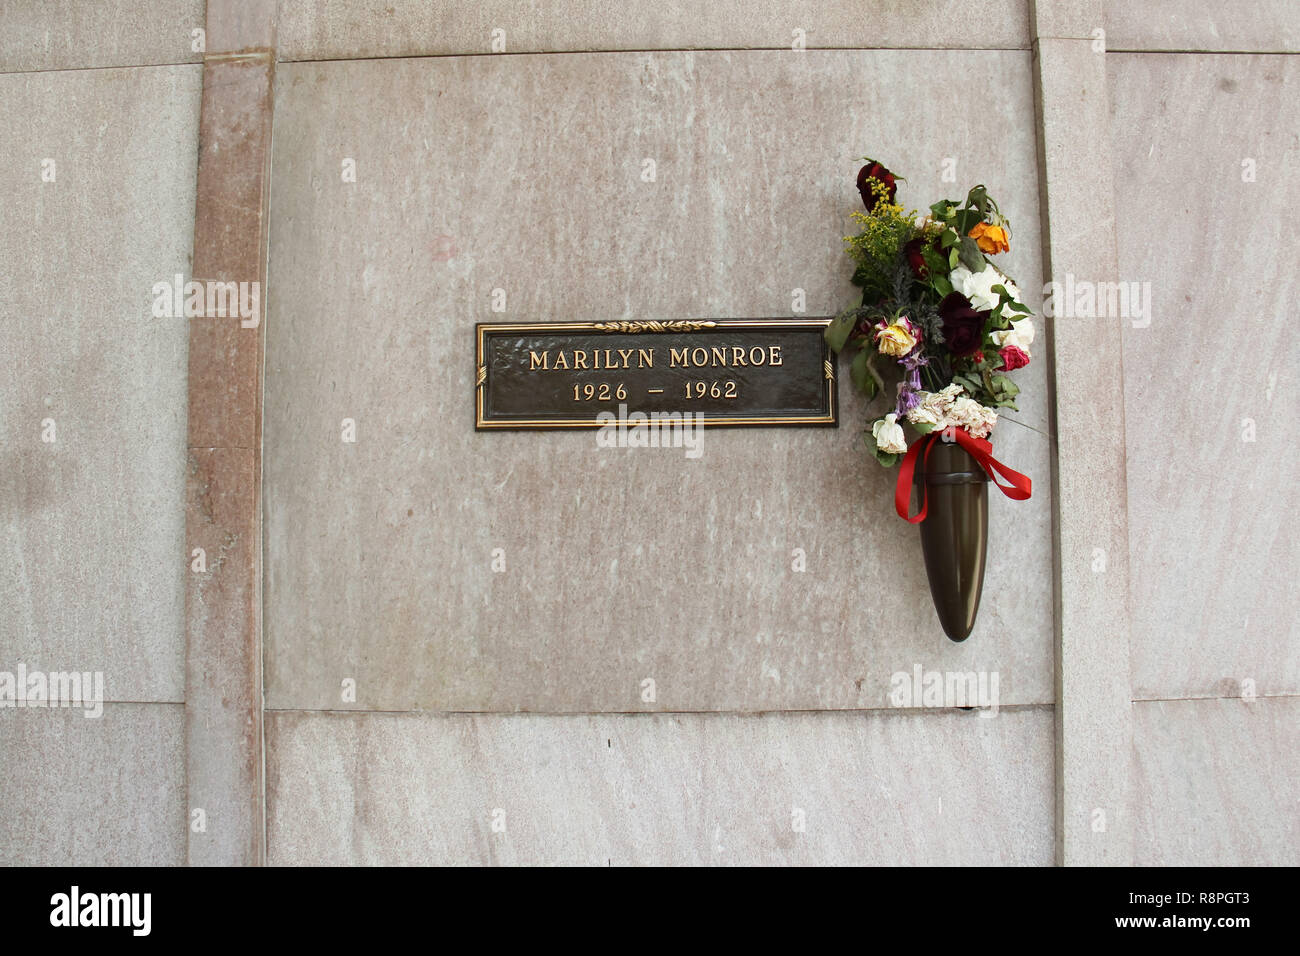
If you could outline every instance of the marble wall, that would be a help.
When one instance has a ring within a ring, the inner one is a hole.
[[[201,62],[206,44],[204,0],[116,0],[112,3],[87,3],[82,0],[11,0],[0,6],[0,72],[25,72],[188,63]]]
[[[1142,864],[1297,864],[1300,784],[1295,516],[1274,503],[1298,465],[1282,416],[1296,402],[1287,253],[1299,155],[1295,4],[1262,0],[1247,14],[1200,0],[753,2],[512,3],[135,0],[107,7],[61,1],[0,6],[0,115],[19,119],[0,141],[0,351],[11,374],[0,378],[0,667],[104,672],[104,713],[0,708],[0,863],[185,863],[193,771],[221,776],[220,756],[186,755],[186,474],[187,325],[150,315],[153,283],[190,270],[203,50],[259,48],[275,75],[263,448],[261,605],[265,684],[241,672],[208,675],[265,701],[265,785],[244,802],[265,807],[266,858],[273,864],[576,864],[1053,863],[1091,805],[1071,773],[1128,789],[1114,857]],[[1128,530],[1108,567],[1127,579],[1130,651],[1080,660],[1093,636],[1062,635],[1061,580],[1087,583],[1097,558],[1086,534],[1053,542],[1054,460],[1053,430],[1087,394],[1051,395],[1047,359],[1019,374],[1027,401],[997,435],[999,456],[1036,479],[1030,503],[992,497],[991,564],[978,629],[964,646],[948,643],[930,612],[916,532],[892,515],[890,478],[863,454],[864,405],[843,385],[840,429],[709,432],[699,461],[669,451],[599,449],[590,433],[475,434],[471,329],[476,321],[786,316],[799,288],[810,316],[834,313],[852,298],[840,244],[856,201],[851,179],[866,150],[908,176],[899,198],[916,207],[984,180],[1017,227],[1007,266],[1030,294],[1080,245],[1104,251],[1151,299],[1107,347],[1123,368],[1111,441],[1124,444],[1127,471],[1084,509]],[[889,706],[890,677],[916,668],[998,674],[998,714]],[[1061,747],[1100,713],[1057,693],[1085,686],[1059,664],[1128,686],[1121,746]],[[1113,183],[1094,218],[1061,187],[1101,158]],[[1101,149],[1069,139],[1073,108],[1096,130],[1107,125],[1111,136]]]
[[[1295,866],[1300,856],[1300,815],[1296,811],[1300,741],[1300,702],[1293,696],[1248,701],[1223,698],[1146,701],[1135,702],[1134,771],[1135,861],[1150,866]]]
[[[1044,367],[1026,369],[1022,414],[998,433],[1003,458],[1039,478],[1038,495],[1022,505],[993,496],[992,560],[977,639],[958,646],[944,639],[929,603],[915,531],[891,512],[893,473],[871,466],[862,442],[865,406],[847,390],[840,429],[709,431],[698,461],[677,452],[598,448],[593,433],[476,434],[472,427],[474,322],[790,316],[793,289],[804,289],[808,315],[838,312],[853,296],[840,240],[857,199],[855,154],[887,143],[894,167],[909,173],[902,199],[915,206],[984,178],[1019,231],[1008,267],[1030,290],[1041,287],[1033,132],[1020,118],[1033,110],[1028,58],[1023,52],[752,52],[411,59],[281,65],[274,142],[265,434],[267,700],[271,708],[599,711],[794,710],[886,706],[892,673],[927,668],[1000,672],[1003,704],[1051,702],[1050,489]],[[900,136],[876,95],[843,102],[837,93],[864,75],[896,78],[903,112],[924,112],[925,91],[901,88],[908,73],[957,68],[994,79],[973,99],[998,104],[955,128],[939,119]],[[961,157],[962,185],[943,185],[934,150]],[[357,442],[342,442],[342,420],[356,421]],[[656,181],[641,181],[644,158],[656,161]],[[342,680],[356,680],[356,702],[341,698]],[[656,681],[656,701],[641,701],[644,679]],[[493,289],[504,291],[506,311],[492,311]],[[339,175],[346,160],[355,161],[355,184]],[[796,548],[808,556],[807,571],[796,571]]]
[[[1024,505],[993,501],[993,557],[979,629],[965,646],[945,640],[929,605],[915,531],[891,514],[891,476],[867,460],[861,441],[864,404],[848,395],[841,429],[709,432],[699,461],[676,452],[599,449],[591,433],[478,434],[472,430],[472,334],[475,321],[790,316],[794,288],[803,288],[811,316],[837,312],[853,295],[839,238],[849,230],[858,155],[888,147],[890,163],[910,177],[901,197],[916,207],[985,179],[1022,235],[1007,267],[1031,290],[1042,285],[1029,57],[1024,51],[737,51],[417,59],[280,65],[275,113],[265,433],[266,702],[273,711],[457,711],[553,713],[823,711],[887,707],[891,676],[914,668],[998,672],[1002,706],[1052,703],[1049,454],[1044,368],[1029,369],[1021,425],[1004,425],[1003,457],[1039,477],[1039,495]],[[409,735],[419,780],[446,780],[443,751],[424,754],[418,742],[446,721],[303,720],[276,717],[269,736],[272,858],[311,860],[301,802],[307,790],[349,787],[334,765],[299,761],[305,741],[382,729],[393,747]],[[529,735],[573,770],[575,780],[521,796],[529,815],[592,785],[578,769],[589,740],[563,721],[496,719],[468,725]],[[1026,747],[1042,761],[968,767],[980,786],[1024,788],[1048,778],[1047,713],[1039,709],[1032,748],[1022,720],[992,719],[982,730],[1001,754]],[[694,770],[724,779],[716,801],[754,785],[739,769],[750,745],[732,718],[691,718],[695,742],[675,758],[674,775],[727,746],[740,748],[737,766]],[[901,135],[892,115],[927,115],[927,94],[905,78],[947,68],[987,78],[969,93],[970,119],[932,118]],[[628,841],[564,849],[591,820],[562,815],[514,860],[637,859]],[[887,816],[907,801],[891,791],[899,774],[848,738],[852,800]],[[823,752],[846,729],[885,718],[772,715],[763,728]],[[666,834],[684,826],[655,859],[699,860],[700,820],[680,821],[665,792],[645,793]],[[935,839],[983,857],[996,844],[969,835],[973,819],[954,812],[936,820]],[[887,718],[899,748],[922,747],[946,717]],[[1042,807],[1017,851],[1021,860],[1050,858],[1050,817]],[[652,752],[663,722],[613,721],[638,753]],[[754,824],[735,834],[738,859],[769,859]],[[841,827],[843,861],[879,859],[870,842]],[[462,834],[433,859],[483,859]],[[961,155],[958,185],[942,183],[936,155]],[[320,822],[331,843],[354,826],[336,812]],[[395,792],[381,787],[363,796],[387,819]],[[523,750],[513,774],[540,775],[545,762]],[[879,92],[843,96],[864,75],[882,79]],[[464,758],[489,778],[499,762],[491,752]],[[342,419],[356,421],[357,442],[342,442]],[[506,312],[492,312],[492,290],[505,291]],[[645,158],[655,161],[655,181],[642,181]],[[340,176],[346,160],[355,162],[356,183]],[[796,548],[808,556],[807,571],[794,570]]]
[[[959,8],[949,0],[672,0],[626,0],[615,5],[599,0],[552,0],[522,3],[517,0],[359,0],[345,4],[330,4],[315,0],[280,0],[279,53],[284,60],[305,60],[505,53],[728,49],[791,49],[798,43],[809,49],[917,48],[960,49],[1029,49],[1028,0],[964,0]]]
[[[1300,453],[1285,417],[1300,399],[1295,382],[1300,346],[1288,330],[1294,281],[1290,275],[1291,210],[1300,199],[1300,64],[1287,55],[1109,54],[1121,279],[1150,285],[1150,314],[1128,321],[1122,344],[1127,425],[1132,645],[1138,858],[1158,862],[1300,863],[1295,807],[1300,771],[1295,704],[1300,690],[1300,633],[1293,610],[1297,602],[1297,513],[1283,503],[1300,465]]]
[[[1293,0],[1255,0],[1245,5],[1217,3],[1212,0],[1145,0],[1137,4],[1129,0],[1105,0],[1104,24],[1107,48],[1115,51],[1300,52],[1300,21]]]
[[[751,865],[1049,865],[1052,861],[1052,714],[1050,706],[1006,710],[993,719],[953,710],[919,716],[902,712],[627,715],[462,715],[277,712],[267,719],[272,766],[268,783],[268,828],[271,863],[398,865],[422,864]]]
[[[193,220],[199,67],[176,66],[0,73],[0,115],[14,119],[0,143],[0,261],[0,346],[6,371],[0,382],[0,596],[0,670],[101,672],[106,703],[101,718],[85,718],[78,710],[0,709],[0,862],[181,862],[184,858],[182,730],[185,652],[183,624],[186,325],[184,319],[153,317],[153,284],[188,272]],[[3,62],[23,64],[6,34]],[[68,768],[69,777],[50,780],[55,768]]]

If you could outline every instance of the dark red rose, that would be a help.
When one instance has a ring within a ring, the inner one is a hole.
[[[925,263],[923,252],[925,242],[923,238],[917,237],[906,243],[903,248],[907,259],[914,274],[918,279],[926,279],[928,275],[928,269]]]
[[[939,306],[939,312],[943,322],[942,330],[946,346],[951,353],[958,356],[969,356],[981,350],[984,328],[989,312],[975,310],[967,297],[955,291],[944,297]]]
[[[873,179],[883,184],[887,191],[888,202],[893,203],[897,189],[895,175],[881,164],[873,160],[869,162],[860,169],[857,178],[857,185],[866,208],[870,212],[874,211],[881,198],[871,187],[869,181]]]

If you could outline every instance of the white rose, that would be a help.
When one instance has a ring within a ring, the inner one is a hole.
[[[949,273],[949,279],[955,290],[966,296],[977,310],[990,311],[998,306],[1000,299],[1000,295],[992,290],[992,286],[1001,284],[1016,302],[1020,300],[1020,291],[1012,281],[991,265],[987,265],[981,272],[973,273],[962,264]]]
[[[878,421],[873,425],[872,434],[875,439],[879,450],[888,454],[904,454],[907,450],[907,445],[902,427],[897,424],[897,415],[891,412],[882,420]]]
[[[963,428],[976,438],[985,438],[991,431],[997,420],[996,412],[965,396],[956,398],[948,418],[950,424]]]
[[[907,414],[907,419],[913,424],[937,427],[941,420],[941,414],[933,403],[928,404],[923,403],[912,408]]]
[[[994,332],[991,337],[999,349],[1009,345],[1019,348],[1028,356],[1030,355],[1030,346],[1034,340],[1035,330],[1033,322],[1028,318],[1012,322],[1010,329]]]
[[[915,424],[927,424],[939,428],[945,426],[945,421],[954,401],[963,391],[963,386],[955,384],[950,384],[938,393],[918,392],[921,402],[907,413],[907,419]]]

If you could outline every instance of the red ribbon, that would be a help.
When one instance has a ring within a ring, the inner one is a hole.
[[[1006,496],[1015,500],[1026,500],[1031,497],[1032,483],[1030,478],[1009,468],[993,458],[991,442],[976,438],[963,429],[951,428],[944,430],[977,461],[993,482]],[[920,458],[923,471],[934,442],[945,432],[933,432],[923,436],[908,449],[901,466],[895,493],[895,507],[900,517],[913,524],[923,521],[927,514],[928,505],[926,488],[923,483],[920,494],[920,511],[914,516],[909,516],[911,492],[918,457]],[[1005,485],[998,481],[999,474],[1010,483]]]

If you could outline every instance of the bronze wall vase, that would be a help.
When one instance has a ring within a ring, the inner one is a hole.
[[[979,607],[985,570],[988,532],[988,476],[977,460],[958,444],[935,441],[929,451],[924,466],[915,472],[918,496],[927,502],[926,517],[920,523],[920,535],[933,603],[945,633],[954,642],[963,642],[973,630]]]
[[[993,458],[991,442],[973,436],[957,427],[925,435],[909,447],[901,465],[894,503],[899,515],[910,523],[920,524],[921,540],[933,602],[945,633],[953,642],[964,642],[972,632],[979,607],[986,564],[988,529],[988,485],[991,480],[1002,493],[1013,500],[1028,500],[1032,493],[1032,480]],[[910,500],[915,489],[919,512],[910,515]]]

